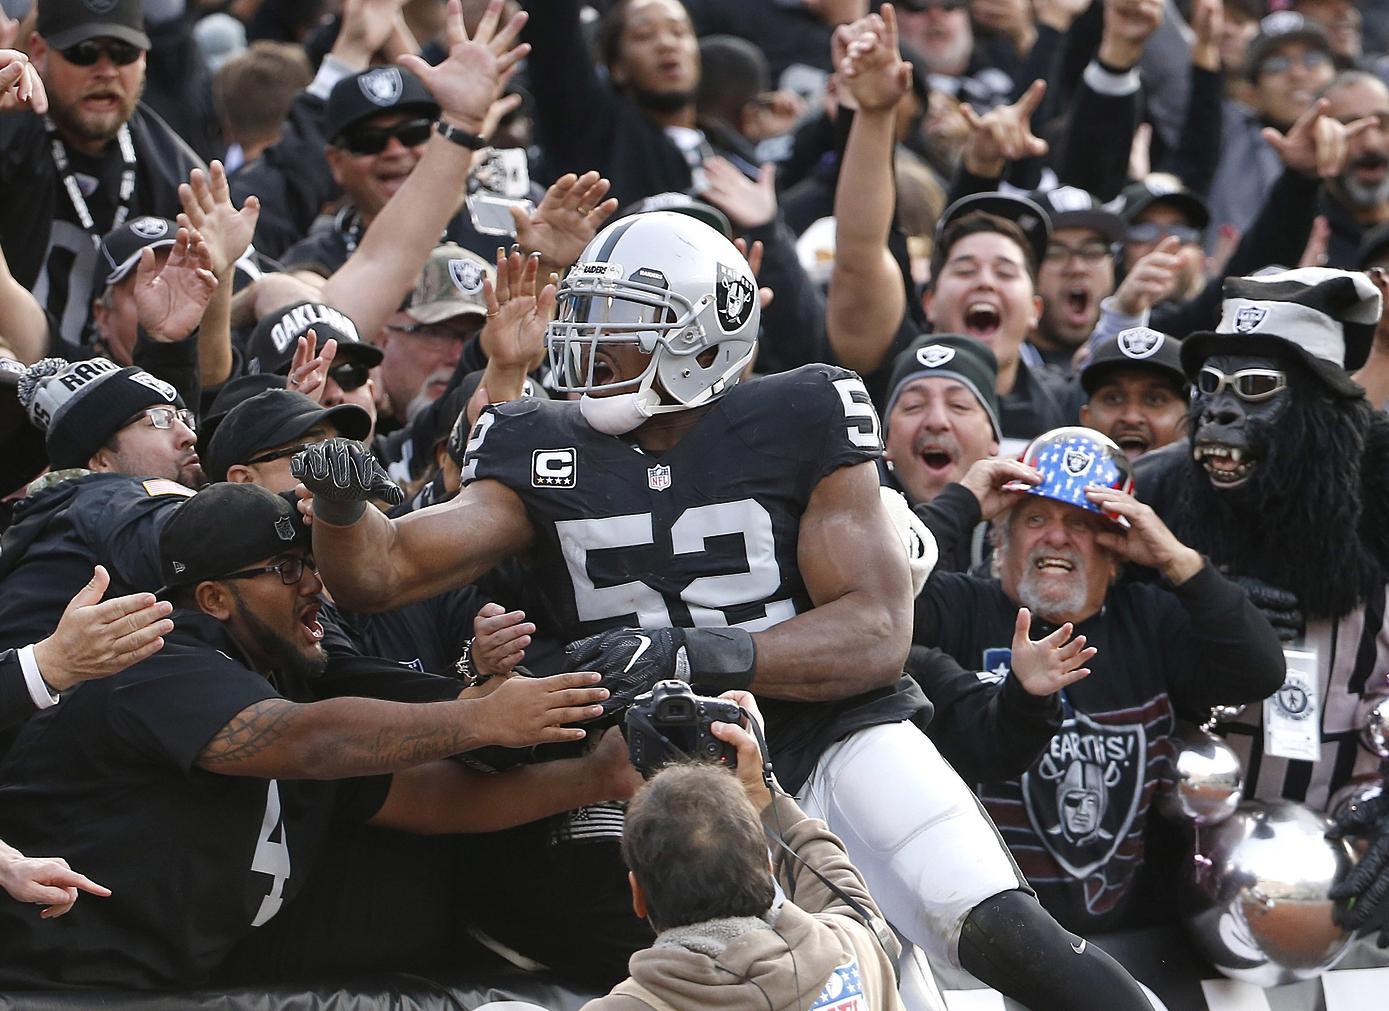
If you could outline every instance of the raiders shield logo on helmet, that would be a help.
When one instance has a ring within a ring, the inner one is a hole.
[[[1130,359],[1145,359],[1152,356],[1162,346],[1165,336],[1158,331],[1145,327],[1134,327],[1121,331],[1117,336],[1117,344],[1121,352]]]
[[[919,349],[916,354],[916,358],[921,365],[930,368],[937,368],[949,362],[955,357],[956,349],[948,346],[933,344]]]
[[[1062,466],[1067,474],[1077,477],[1088,472],[1093,464],[1095,457],[1093,453],[1067,447],[1063,455]]]
[[[448,260],[448,267],[450,278],[458,289],[465,294],[476,294],[482,290],[484,272],[480,264],[466,259],[458,258]]]
[[[751,314],[756,293],[751,283],[739,272],[719,263],[716,287],[716,312],[721,329],[727,333],[733,333],[741,329],[747,322]]]
[[[1264,321],[1269,311],[1265,308],[1254,306],[1246,306],[1240,308],[1236,311],[1233,323],[1235,332],[1242,333],[1253,332]]]
[[[168,225],[166,221],[157,217],[143,216],[133,220],[130,225],[131,231],[141,238],[153,240],[163,237],[168,231]]]
[[[1143,723],[1103,724],[1082,713],[1076,713],[1049,742],[1046,752],[1021,779],[1024,802],[1031,826],[1047,851],[1069,874],[1083,879],[1107,862],[1130,830],[1140,804],[1147,760],[1146,735]]]
[[[367,72],[358,78],[358,84],[365,97],[375,105],[386,107],[393,105],[401,96],[403,89],[403,81],[400,70],[394,67],[383,67]]]

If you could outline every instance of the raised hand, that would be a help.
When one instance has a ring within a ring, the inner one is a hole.
[[[435,67],[416,55],[408,54],[400,57],[401,64],[418,76],[439,104],[443,121],[475,134],[483,133],[490,107],[497,101],[518,63],[530,50],[529,44],[513,45],[528,17],[522,10],[499,28],[504,0],[490,0],[474,36],[470,37],[464,24],[460,0],[449,0],[446,18],[446,32],[449,49],[447,58]]]
[[[598,686],[599,677],[595,672],[582,671],[541,678],[509,677],[484,698],[476,700],[477,710],[483,716],[484,726],[478,731],[487,741],[509,747],[525,747],[541,743],[580,741],[586,736],[586,730],[565,725],[594,719],[602,714],[602,704],[608,697],[607,690]]]
[[[1018,501],[1018,496],[1028,488],[1039,483],[1041,479],[1039,473],[1033,468],[1019,461],[1001,458],[982,458],[970,466],[959,483],[971,492],[979,502],[982,520],[991,521]]]
[[[71,600],[65,609],[53,634],[34,645],[34,658],[45,682],[60,694],[79,682],[109,676],[157,653],[164,645],[163,636],[173,631],[174,625],[168,618],[173,606],[165,601],[158,601],[152,593],[137,593],[101,601],[110,584],[110,577],[104,566],[96,565],[92,578]]]
[[[323,348],[316,353],[317,341],[316,331],[311,327],[305,334],[299,337],[286,382],[287,389],[306,395],[320,404],[326,391],[326,379],[328,371],[332,366],[338,345],[334,337],[325,341]]]
[[[405,0],[343,0],[339,33],[334,45],[335,53],[365,67],[376,53],[384,46],[394,30]]]
[[[843,84],[859,109],[867,111],[883,111],[894,108],[911,87],[912,66],[900,57],[896,12],[891,4],[884,4],[880,15],[874,14],[836,30],[832,39],[832,57]]]
[[[775,217],[777,206],[775,187],[775,167],[769,163],[762,166],[757,180],[752,180],[722,157],[712,157],[703,162],[706,184],[699,197],[722,210],[733,224],[741,229],[753,229],[765,225]]]
[[[536,630],[536,625],[525,620],[525,613],[519,610],[507,612],[498,604],[490,601],[480,609],[474,620],[474,635],[469,655],[474,670],[482,677],[509,676],[524,659],[524,652]]]
[[[1137,65],[1146,43],[1163,21],[1163,0],[1104,0],[1104,20],[1100,45],[1097,54],[1099,60],[1107,66],[1128,70]]]
[[[1213,73],[1221,70],[1220,41],[1224,32],[1223,3],[1219,0],[1192,0],[1191,25],[1193,32],[1193,40],[1191,46],[1192,63],[1196,66]]]
[[[1030,120],[1046,91],[1046,81],[1038,79],[1031,84],[1015,104],[996,107],[980,117],[967,102],[960,105],[960,110],[971,130],[963,152],[963,164],[972,174],[987,178],[997,178],[1003,175],[1008,162],[1047,154],[1048,144],[1032,133]]]
[[[618,207],[616,198],[606,198],[610,183],[595,170],[580,175],[566,174],[549,187],[540,203],[529,216],[521,207],[510,208],[515,225],[516,241],[522,253],[539,253],[547,273],[563,271],[576,262],[582,251]]]
[[[11,48],[0,48],[0,110],[11,110],[27,106],[40,116],[47,111],[48,103],[45,89],[40,75],[25,53]],[[8,46],[9,42],[0,37],[0,46]],[[17,29],[18,23],[5,18]]]
[[[1034,11],[1030,0],[971,0],[969,13],[975,24],[1008,38],[1019,56],[1026,56],[1036,39]]]
[[[167,342],[183,340],[196,329],[219,282],[213,270],[210,250],[200,234],[181,226],[163,268],[158,268],[154,250],[149,247],[142,249],[136,271],[134,294],[139,324],[156,340]]]
[[[214,160],[206,173],[201,169],[193,169],[188,183],[179,184],[178,193],[183,210],[178,223],[201,235],[207,244],[213,271],[219,279],[226,279],[231,268],[249,247],[258,219],[261,204],[256,196],[249,196],[239,211],[232,202],[226,173],[221,161]]]
[[[1158,569],[1173,585],[1180,585],[1200,570],[1204,563],[1199,553],[1182,543],[1149,506],[1125,492],[1105,487],[1093,486],[1086,489],[1087,498],[1107,513],[1121,517],[1129,524],[1126,530],[1097,532],[1096,541],[1099,545],[1136,564]]]
[[[1035,641],[1030,639],[1031,612],[1025,607],[1018,610],[1011,650],[1011,664],[1013,675],[1028,694],[1039,697],[1051,695],[1065,687],[1088,676],[1091,672],[1085,665],[1098,653],[1096,648],[1086,646],[1086,636],[1071,637],[1074,629],[1070,622],[1064,623],[1047,636]]]
[[[1146,311],[1173,292],[1182,263],[1179,253],[1181,242],[1176,236],[1166,236],[1152,250],[1137,261],[1115,293],[1116,307],[1125,314],[1136,316]]]
[[[497,274],[495,283],[484,277],[483,289],[488,315],[479,339],[490,363],[527,373],[540,364],[545,352],[545,329],[554,312],[556,301],[556,287],[547,283],[537,296],[536,286],[540,257],[536,255],[523,257],[518,251],[508,254],[500,247],[497,252]]]
[[[368,502],[377,498],[395,506],[405,499],[402,490],[392,481],[368,449],[356,441],[338,437],[307,448],[291,458],[291,473],[314,498],[314,518],[334,525],[349,525],[357,521],[365,511]]]
[[[1307,176],[1332,178],[1344,171],[1348,141],[1379,121],[1374,117],[1366,117],[1345,125],[1326,115],[1330,103],[1326,98],[1317,100],[1303,112],[1285,134],[1272,127],[1264,127],[1260,134],[1274,149],[1287,168]]]
[[[747,261],[755,279],[759,274],[764,252],[763,244],[760,239],[753,241],[750,246],[745,238],[734,238],[734,245]],[[765,310],[772,301],[774,296],[773,288],[759,285],[759,296],[760,308]]]

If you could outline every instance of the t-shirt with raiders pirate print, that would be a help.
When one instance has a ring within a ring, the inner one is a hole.
[[[1093,673],[1064,690],[1059,727],[1037,758],[1013,779],[976,785],[976,790],[1019,866],[1045,906],[1065,927],[1080,933],[1125,928],[1144,851],[1144,834],[1150,807],[1162,781],[1171,777],[1172,735],[1177,717],[1195,718],[1222,700],[1253,701],[1272,693],[1283,680],[1283,656],[1275,633],[1239,587],[1208,566],[1174,591],[1151,584],[1122,584],[1111,587],[1102,610],[1075,627],[1099,652],[1088,665]],[[1001,686],[1012,674],[1010,645],[1018,605],[1005,595],[999,582],[957,573],[934,574],[916,603],[914,640],[922,645],[937,645],[963,665]],[[1033,640],[1054,629],[1034,618]]]
[[[523,400],[486,408],[475,426],[466,449],[463,481],[495,479],[520,495],[537,534],[525,562],[533,572],[539,607],[530,616],[541,632],[566,642],[615,627],[684,627],[737,625],[756,633],[813,607],[797,564],[798,528],[815,486],[838,468],[875,461],[882,455],[881,427],[860,378],[850,371],[826,365],[811,365],[739,384],[727,392],[669,452],[648,456],[633,439],[600,434],[584,421],[575,402]],[[915,684],[904,676],[897,686],[834,702],[794,703],[760,698],[778,777],[785,789],[794,793],[825,746],[857,728],[918,717],[930,707]]]

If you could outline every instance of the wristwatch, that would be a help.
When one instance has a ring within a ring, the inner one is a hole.
[[[473,665],[471,654],[473,639],[470,638],[464,642],[460,656],[454,666],[457,677],[462,682],[465,689],[475,687],[487,680],[487,676],[476,671]]]
[[[465,148],[475,151],[487,146],[487,140],[479,134],[472,133],[445,122],[441,120],[436,120],[435,127],[438,134],[453,143]]]

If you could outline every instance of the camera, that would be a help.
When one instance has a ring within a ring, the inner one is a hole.
[[[647,778],[664,765],[672,761],[690,758],[732,768],[736,767],[736,751],[733,746],[714,737],[710,730],[711,723],[720,722],[744,725],[742,710],[736,703],[723,699],[697,696],[686,682],[676,680],[659,681],[650,691],[636,697],[625,714],[624,729],[632,765]]]

